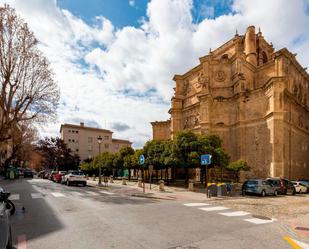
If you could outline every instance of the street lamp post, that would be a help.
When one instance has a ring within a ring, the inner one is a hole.
[[[103,140],[101,136],[100,135],[97,139],[97,140],[99,147],[99,156],[101,153],[101,146],[102,140]],[[99,165],[99,180],[98,185],[101,186],[102,184],[101,169],[101,165]]]

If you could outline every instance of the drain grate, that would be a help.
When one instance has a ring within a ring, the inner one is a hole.
[[[264,220],[273,220],[270,218],[265,216],[257,215],[251,215],[255,218],[256,218]]]
[[[309,228],[305,227],[295,227],[295,230],[308,231],[309,231]]]

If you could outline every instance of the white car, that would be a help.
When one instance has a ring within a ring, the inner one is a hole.
[[[297,193],[306,193],[307,191],[307,187],[302,183],[298,181],[293,181],[293,183],[295,187]]]
[[[82,171],[72,170],[70,170],[67,175],[62,176],[62,183],[67,185],[68,186],[72,185],[73,184],[77,184],[75,185],[82,184],[84,186],[86,186],[87,182],[86,177]]]

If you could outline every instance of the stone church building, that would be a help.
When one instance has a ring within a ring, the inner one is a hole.
[[[169,112],[171,116],[169,120],[152,122],[153,134],[153,139],[160,140],[172,138],[177,132],[185,129],[204,134],[217,134],[222,138],[224,148],[231,157],[231,161],[242,159],[248,162],[252,168],[246,177],[269,177],[282,176],[290,179],[309,178],[309,100],[308,96],[309,84],[309,76],[305,69],[296,61],[296,56],[285,48],[275,51],[272,44],[267,42],[260,31],[256,32],[254,26],[250,26],[244,35],[236,35],[230,40],[204,57],[199,58],[200,64],[182,75],[175,75],[173,79],[176,83]]]

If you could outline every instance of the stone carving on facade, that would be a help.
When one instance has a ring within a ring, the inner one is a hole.
[[[225,71],[219,70],[215,72],[215,80],[219,82],[221,82],[225,80],[226,78],[226,76],[224,72]]]
[[[183,87],[183,92],[185,96],[189,91],[189,82],[190,81],[186,80],[185,79]]]
[[[201,114],[197,113],[186,117],[184,123],[184,129],[192,128],[199,125],[200,119],[200,115]]]
[[[194,125],[197,126],[199,125],[200,119],[200,115],[198,112],[195,116]]]

